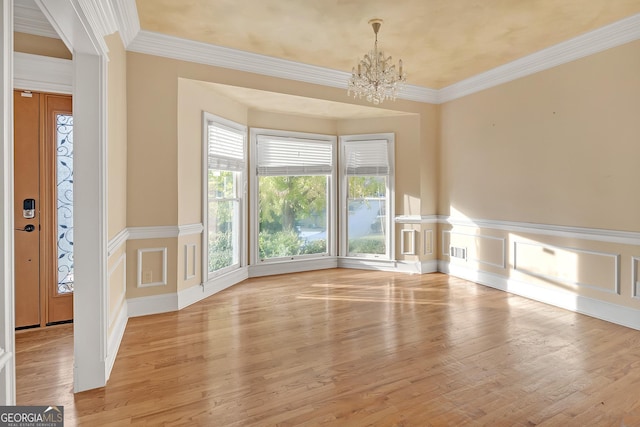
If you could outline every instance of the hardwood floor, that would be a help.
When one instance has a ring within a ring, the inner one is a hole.
[[[184,425],[221,426],[437,426],[480,425],[503,426],[640,426],[640,332],[512,295],[441,274],[411,275],[340,269],[252,279],[178,312],[130,319],[107,387],[72,396],[72,339],[70,326],[21,333],[16,336],[18,404],[65,405],[65,426]]]

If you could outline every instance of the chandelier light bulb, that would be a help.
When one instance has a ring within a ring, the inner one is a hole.
[[[378,44],[377,35],[383,21],[380,19],[373,19],[368,22],[372,25],[375,35],[375,39],[374,48],[359,61],[357,69],[357,74],[354,66],[352,69],[352,75],[348,83],[348,95],[352,95],[356,98],[364,98],[368,101],[377,105],[382,103],[386,99],[395,100],[399,91],[406,81],[406,73],[403,72],[403,65],[402,60],[399,60],[397,70],[395,64],[392,64],[392,56],[385,57],[384,51],[378,50]]]

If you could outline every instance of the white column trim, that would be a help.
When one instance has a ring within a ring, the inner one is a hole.
[[[0,111],[2,123],[1,130],[0,155],[0,219],[0,275],[0,405],[15,405],[16,401],[15,368],[15,357],[14,280],[14,244],[13,159],[13,27],[13,1],[3,1],[0,5],[0,44],[2,48],[0,55],[0,74],[2,74],[2,100],[0,106]]]

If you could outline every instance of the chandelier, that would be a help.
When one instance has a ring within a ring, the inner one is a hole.
[[[391,64],[392,60],[391,56],[385,57],[384,52],[378,50],[378,43],[377,36],[383,21],[382,19],[373,19],[368,22],[373,28],[375,35],[375,42],[374,47],[359,63],[357,67],[353,67],[352,71],[352,75],[348,83],[348,95],[353,94],[354,98],[360,98],[365,97],[367,101],[377,104],[381,104],[386,99],[390,99],[395,100],[398,92],[406,81],[406,73],[403,73],[403,67],[402,60],[399,60],[397,71],[395,64]]]

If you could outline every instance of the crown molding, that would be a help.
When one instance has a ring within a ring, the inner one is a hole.
[[[59,39],[60,38],[58,34],[35,3],[19,2],[14,2],[14,31],[40,36]]]
[[[449,86],[438,91],[438,103],[443,103],[521,78],[569,62],[615,47],[640,39],[640,13],[550,47]]]
[[[209,44],[142,30],[138,34],[128,48],[129,51],[236,70],[269,76],[344,89],[347,90],[347,82],[351,74],[346,72],[301,63]],[[406,85],[397,98],[423,102],[435,103],[437,99],[437,91],[431,89],[413,85]]]
[[[640,13],[545,49],[438,90],[414,85],[406,85],[398,98],[435,104],[447,102],[569,62],[640,39]],[[345,89],[350,73],[271,57],[145,31],[140,31],[128,48],[131,51],[270,76]]]
[[[94,0],[76,0],[79,4],[89,24],[96,34],[103,36],[111,34],[118,30],[118,24],[113,6],[110,2],[104,1],[98,2]]]
[[[126,49],[128,47],[140,31],[139,17],[138,16],[135,0],[111,0],[111,4],[114,11],[116,21],[120,36]]]

